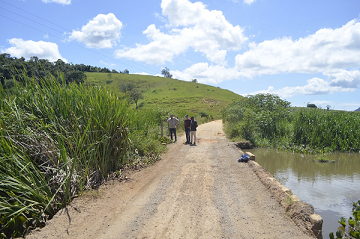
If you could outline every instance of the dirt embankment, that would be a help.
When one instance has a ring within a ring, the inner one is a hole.
[[[249,165],[257,175],[263,184],[271,193],[279,203],[284,210],[291,218],[294,222],[300,229],[308,234],[313,236],[319,239],[322,239],[322,228],[323,220],[320,215],[316,214],[313,207],[306,203],[301,201],[297,196],[292,193],[292,191],[281,184],[268,172],[260,165],[254,161],[250,161]]]
[[[67,209],[60,212],[42,229],[34,232],[26,238],[300,238],[314,238],[310,233],[299,228],[285,211],[247,163],[238,163],[237,159],[241,156],[242,152],[227,140],[222,130],[222,121],[215,121],[199,126],[197,134],[198,141],[196,147],[182,144],[185,140],[183,136],[179,138],[178,142],[169,146],[169,151],[163,155],[163,159],[152,166],[132,174],[128,180],[102,186],[98,191],[94,191],[73,201]]]

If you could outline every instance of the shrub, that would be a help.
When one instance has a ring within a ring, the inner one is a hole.
[[[307,104],[307,107],[310,108],[316,108],[318,107],[314,104],[309,104],[311,103]]]
[[[262,142],[261,138],[271,139],[275,139],[276,137],[288,135],[289,131],[288,123],[290,113],[287,108],[288,108],[290,103],[282,100],[277,96],[266,94],[260,94],[248,97],[239,101],[234,102],[228,106],[222,111],[223,121],[231,127],[236,128],[239,135],[235,135],[233,130],[231,137],[237,137],[249,140],[256,145],[256,142]]]

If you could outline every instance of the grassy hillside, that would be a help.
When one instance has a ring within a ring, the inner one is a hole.
[[[180,117],[187,113],[196,117],[204,116],[208,116],[214,119],[221,119],[221,110],[236,98],[242,97],[230,91],[198,83],[184,81],[168,78],[144,75],[108,73],[86,73],[87,77],[87,83],[112,89],[118,93],[121,94],[120,85],[128,82],[132,82],[138,86],[144,97],[145,98],[139,100],[138,105],[140,107],[158,107],[163,109],[167,112],[172,112],[176,114]]]

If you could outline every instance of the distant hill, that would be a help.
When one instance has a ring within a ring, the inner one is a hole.
[[[143,98],[138,101],[138,107],[151,107],[155,106],[164,110],[178,114],[178,117],[182,117],[186,114],[193,115],[196,117],[209,115],[216,119],[221,119],[221,110],[234,100],[243,97],[233,92],[204,84],[192,82],[188,82],[175,79],[155,76],[130,74],[110,73],[86,72],[87,79],[85,82],[89,84],[105,87],[112,89],[120,94],[121,90],[120,89],[122,84],[131,82],[135,84],[139,87],[139,91],[142,92]]]
[[[360,111],[360,106],[359,108],[354,111]]]

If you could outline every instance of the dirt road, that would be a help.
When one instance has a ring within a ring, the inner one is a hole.
[[[310,238],[300,231],[262,184],[246,163],[238,163],[237,159],[241,156],[241,151],[228,142],[222,130],[222,121],[215,121],[199,126],[197,134],[198,141],[196,146],[184,145],[185,137],[179,137],[177,143],[169,145],[169,150],[157,164],[132,174],[129,180],[102,187],[96,197],[87,196],[74,200],[71,206],[54,217],[46,227],[27,237],[30,238],[247,238]]]

